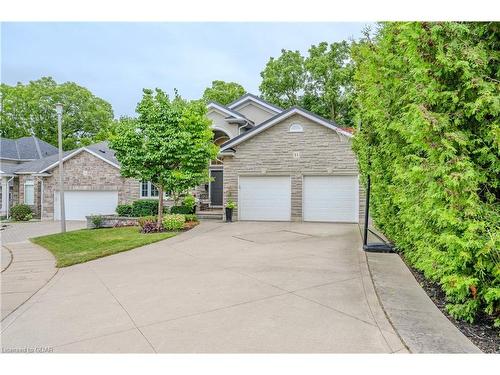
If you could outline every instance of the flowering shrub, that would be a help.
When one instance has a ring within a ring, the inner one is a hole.
[[[180,214],[168,214],[170,215],[165,215],[163,221],[163,226],[165,230],[170,231],[177,231],[182,229],[184,224],[186,220],[185,216]]]

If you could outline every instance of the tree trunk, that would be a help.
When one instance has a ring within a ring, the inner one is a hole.
[[[163,189],[161,186],[157,186],[158,192],[158,209],[157,224],[159,228],[162,226],[163,216],[163,205],[164,207],[163,200]]]

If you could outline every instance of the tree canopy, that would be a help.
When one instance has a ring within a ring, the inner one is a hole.
[[[213,135],[210,125],[210,121],[206,116],[206,109],[204,103],[197,101],[189,102],[183,99],[176,93],[172,100],[160,89],[152,90],[144,89],[143,98],[137,106],[138,119],[127,119],[117,124],[116,133],[111,139],[110,144],[115,151],[121,166],[121,174],[125,177],[134,178],[145,181],[150,181],[158,188],[160,198],[165,191],[177,200],[179,195],[198,185],[209,181],[208,168],[209,162],[217,156],[218,148],[212,141]],[[163,200],[159,198],[159,210],[158,225],[162,224]]]
[[[1,123],[0,132],[1,137],[14,138],[32,135],[57,146],[57,116],[55,110],[55,104],[59,102],[64,105],[63,118],[63,148],[69,149],[88,144],[102,139],[113,119],[113,111],[111,105],[104,100],[94,95],[87,89],[72,82],[58,84],[50,77],[45,77],[25,84],[19,83],[13,87],[5,84],[0,85],[1,103],[0,119]]]
[[[282,50],[278,58],[271,57],[261,74],[262,80],[260,88],[263,98],[276,105],[286,108],[297,105],[309,110],[317,114],[333,120],[344,126],[352,126],[351,104],[353,95],[352,82],[354,67],[350,57],[350,44],[345,41],[329,44],[324,42],[311,46],[306,57],[302,56],[299,51]]]
[[[362,129],[356,133],[354,144],[363,176],[370,174],[372,185],[371,214],[377,224],[405,255],[406,259],[430,279],[440,284],[446,294],[448,311],[455,317],[473,321],[482,310],[496,318],[496,324],[500,325],[500,212],[498,204],[500,196],[500,64],[500,29],[498,23],[460,23],[454,22],[432,23],[383,23],[375,37],[368,35],[354,47],[353,56],[355,62],[356,114]]]
[[[245,94],[245,89],[240,84],[233,82],[227,82],[220,80],[212,81],[212,86],[205,89],[202,97],[206,102],[210,101],[214,101],[224,105],[228,104]]]

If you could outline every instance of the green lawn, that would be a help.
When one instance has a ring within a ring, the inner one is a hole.
[[[32,238],[31,241],[49,250],[55,257],[57,261],[57,267],[64,267],[110,255],[152,243],[175,236],[177,232],[167,232],[147,234],[140,234],[138,227],[121,227],[117,228],[85,229]]]

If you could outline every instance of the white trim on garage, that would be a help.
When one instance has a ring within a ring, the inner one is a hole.
[[[291,221],[291,175],[282,176],[284,175],[264,176],[260,175],[258,176],[238,176],[238,220],[273,221]]]
[[[64,192],[66,220],[85,220],[85,216],[93,215],[114,214],[118,203],[118,191],[98,190],[68,190]],[[54,219],[58,220],[60,216],[59,199],[59,191],[54,191]]]
[[[302,217],[303,221],[333,222],[359,223],[359,178],[357,174],[337,174],[335,175],[304,175],[302,181]]]

